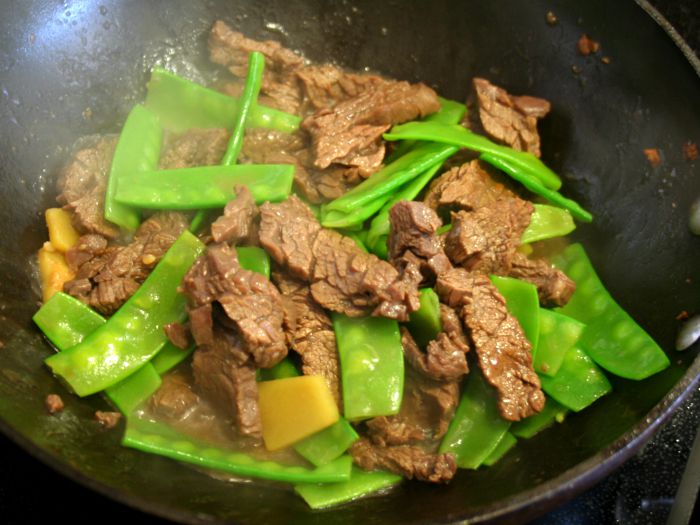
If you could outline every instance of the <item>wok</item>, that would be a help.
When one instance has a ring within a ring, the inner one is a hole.
[[[33,0],[15,3],[0,19],[0,118],[3,130],[0,136],[0,220],[5,232],[0,238],[0,341],[0,428],[15,442],[61,473],[123,503],[168,518],[186,522],[307,523],[445,523],[464,520],[523,521],[558,504],[610,473],[649,439],[696,385],[700,364],[697,344],[684,354],[672,351],[679,311],[700,312],[700,241],[688,233],[687,216],[691,201],[700,194],[696,165],[683,159],[682,144],[700,138],[700,84],[697,59],[690,56],[693,67],[652,18],[637,3],[596,1],[396,2],[253,1],[87,1],[68,3]],[[157,63],[203,82],[217,71],[206,62],[206,31],[220,17],[254,38],[275,38],[317,61],[333,61],[354,69],[369,67],[387,75],[432,84],[443,96],[463,100],[473,76],[482,75],[514,92],[546,97],[554,110],[542,124],[544,160],[565,178],[564,192],[595,213],[594,224],[580,225],[574,236],[585,245],[604,282],[623,307],[670,353],[672,364],[667,370],[641,383],[612,378],[614,392],[589,409],[525,442],[491,469],[461,471],[449,487],[406,482],[385,497],[368,499],[333,510],[313,513],[293,493],[272,485],[222,483],[174,462],[119,447],[119,431],[104,431],[91,419],[95,410],[107,407],[99,396],[82,400],[65,394],[66,408],[58,417],[45,414],[42,401],[47,394],[64,390],[41,364],[51,350],[29,320],[39,301],[31,258],[46,237],[41,210],[53,204],[55,175],[74,140],[82,134],[116,132],[131,107],[143,97],[149,68]],[[577,54],[575,44],[582,31],[601,41],[602,53],[584,58]],[[664,159],[658,168],[650,167],[641,149],[659,147]],[[545,12],[552,9],[559,19],[555,27],[545,24]],[[610,56],[610,64],[601,63],[600,55]]]

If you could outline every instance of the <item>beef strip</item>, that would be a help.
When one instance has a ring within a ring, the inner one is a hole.
[[[377,75],[348,73],[336,66],[329,64],[309,65],[297,71],[296,75],[301,82],[308,104],[316,110],[324,108],[329,108],[340,102],[357,96],[363,92],[388,82]]]
[[[182,323],[174,322],[164,326],[164,330],[170,342],[175,346],[182,349],[187,349],[190,345],[190,340],[187,328]]]
[[[517,320],[507,310],[505,300],[486,275],[470,274],[462,268],[456,268],[440,276],[437,282],[437,290],[442,300],[452,307],[460,309],[462,319],[469,332],[482,372],[489,383],[496,388],[498,395],[498,407],[504,418],[511,421],[516,421],[539,412],[544,406],[544,396],[540,388],[540,381],[532,366],[531,346]]]
[[[172,169],[219,164],[226,150],[230,134],[225,129],[213,128],[211,129],[192,129],[180,134],[166,134],[159,163],[161,169]]]
[[[454,265],[460,265],[471,271],[483,273],[496,273],[507,274],[510,270],[515,253],[523,233],[529,224],[534,208],[531,202],[517,198],[505,198],[471,212],[461,211],[452,214],[452,227],[445,237],[445,252]]]
[[[492,137],[509,145],[517,150],[530,152],[536,156],[540,157],[540,139],[537,129],[537,119],[545,116],[550,110],[550,103],[544,99],[527,96],[511,96],[503,89],[482,78],[475,78],[473,81],[479,104],[479,116],[485,131]]]
[[[247,187],[238,184],[235,188],[236,197],[225,206],[223,215],[216,219],[211,226],[211,232],[213,240],[218,243],[227,242],[235,245],[242,244],[257,244],[257,227],[255,220],[258,215],[258,209],[252,196]]]
[[[105,220],[104,215],[104,198],[112,159],[117,140],[115,137],[101,137],[92,145],[78,150],[73,156],[70,162],[62,171],[59,177],[58,187],[59,193],[57,200],[64,208],[72,213],[72,223],[80,233],[92,233],[101,235],[108,238],[116,238],[119,234],[119,227]]]
[[[451,480],[455,473],[457,466],[454,456],[450,453],[438,454],[432,454],[417,446],[404,445],[389,447],[384,447],[374,444],[367,438],[361,438],[350,447],[350,452],[356,464],[365,470],[372,470],[379,469],[388,470],[407,478],[438,483],[445,483]]]
[[[168,249],[186,228],[188,224],[184,215],[173,212],[163,212],[152,216],[141,224],[130,244],[124,246],[118,245],[108,245],[106,239],[93,234],[83,235],[78,241],[66,254],[66,260],[75,274],[75,279],[64,284],[64,291],[106,315],[113,313],[136,291]]]
[[[353,240],[334,231],[322,228],[306,205],[293,195],[287,201],[277,204],[265,203],[261,208],[260,242],[276,262],[286,267],[293,276],[310,283],[312,296],[322,307],[356,317],[369,314],[404,320],[419,307],[417,282],[403,280],[391,265],[361,250]]]
[[[338,406],[342,411],[340,382],[339,359],[335,335],[330,317],[314,300],[307,285],[302,282],[275,271],[273,278],[286,300],[285,307],[291,319],[287,322],[291,336],[291,347],[301,356],[302,364],[302,372],[306,375],[321,375],[325,380]]]
[[[206,253],[197,260],[184,277],[181,287],[188,299],[190,311],[214,303],[221,307],[245,343],[246,349],[257,366],[267,368],[273,366],[286,356],[287,350],[282,324],[283,317],[281,296],[275,286],[264,276],[240,267],[235,251],[226,244],[218,244],[208,246]],[[205,324],[207,332],[212,312],[204,310],[203,315],[210,317],[199,321]]]
[[[152,395],[149,401],[149,407],[155,414],[173,420],[180,420],[185,418],[195,407],[199,401],[197,394],[193,392],[189,382],[183,374],[179,373],[173,373],[164,375],[162,383],[158,390]]]
[[[262,437],[262,425],[259,411],[255,364],[251,360],[245,344],[240,338],[224,328],[215,326],[211,344],[198,346],[193,356],[192,365],[196,388],[204,397],[216,405],[226,414],[231,416],[239,433],[245,436]]]
[[[575,291],[576,283],[560,270],[554,267],[544,259],[531,259],[521,253],[516,253],[508,276],[530,282],[537,287],[540,303],[546,306],[565,306]]]

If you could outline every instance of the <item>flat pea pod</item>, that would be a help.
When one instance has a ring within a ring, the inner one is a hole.
[[[125,416],[129,417],[134,411],[139,406],[159,389],[162,383],[161,377],[154,367],[149,363],[145,363],[142,367],[137,370],[127,377],[105,390],[107,396]]]
[[[62,292],[57,292],[35,313],[32,319],[57,349],[64,350],[81,342],[87,334],[91,333],[106,322],[102,316],[77,299]]]
[[[145,106],[158,116],[164,128],[177,132],[181,132],[191,128],[233,128],[239,105],[238,99],[220,93],[178,76],[160,67],[156,67],[152,71],[147,87]],[[256,104],[250,110],[249,126],[267,128],[289,133],[296,131],[301,121],[300,117],[260,105]]]
[[[540,182],[544,186],[553,190],[558,190],[561,186],[561,180],[558,175],[551,170],[535,156],[527,152],[517,151],[511,148],[494,143],[485,137],[474,133],[462,126],[456,125],[449,125],[438,122],[422,122],[415,121],[394,126],[389,133],[384,134],[384,138],[389,141],[409,139],[449,144],[477,151],[506,161],[511,165],[515,166],[520,173],[524,173]]]
[[[115,201],[115,196],[119,187],[126,177],[153,170],[157,168],[159,163],[163,131],[157,116],[141,105],[136,105],[129,114],[121,131],[118,142],[113,155],[104,202],[104,218],[131,232],[135,231],[140,223],[140,210]]]
[[[345,419],[341,417],[338,421],[329,427],[298,442],[294,445],[295,451],[316,466],[322,466],[334,460],[342,455],[359,437],[357,433],[349,422]]]
[[[487,385],[479,371],[472,370],[466,379],[466,384],[454,417],[439,447],[439,453],[453,453],[458,466],[462,468],[476,469],[487,459],[507,433],[511,423],[502,418],[498,409],[494,389]]]
[[[537,289],[533,284],[514,278],[498,276],[490,276],[491,280],[506,301],[506,306],[509,312],[517,319],[532,347],[533,355],[537,349],[540,335],[540,321],[539,317],[540,311]]]
[[[229,166],[211,166],[152,171],[133,177],[123,178],[124,184],[119,186],[116,197],[119,202],[140,208],[157,209],[191,210],[211,208],[222,208],[235,197],[234,185],[246,185],[258,205],[268,201],[276,202],[286,199],[291,191],[294,174],[294,165],[277,165],[270,164],[260,165],[243,164]]]
[[[576,412],[581,411],[599,398],[611,391],[612,387],[603,373],[583,350],[574,346],[567,351],[561,366],[556,376],[552,377],[540,375],[540,379],[543,391],[562,405]]]
[[[431,288],[424,288],[419,291],[420,306],[418,310],[410,314],[407,326],[417,344],[422,348],[426,347],[430,341],[434,340],[442,330],[442,324],[440,314],[440,301],[436,292]]]
[[[273,380],[299,376],[299,371],[291,359],[287,357],[272,367],[264,369],[258,369],[259,377],[259,381],[269,381]]]
[[[517,439],[511,432],[506,432],[506,433],[495,448],[484,461],[483,465],[488,467],[492,466],[510,451],[517,443]]]
[[[168,342],[162,326],[183,319],[185,312],[185,298],[178,293],[177,289],[184,275],[204,249],[204,244],[186,230],[175,242],[137,291],[108,321],[89,334],[78,344],[46,359],[45,363],[71,387],[81,397],[100,391],[122,380],[151,359]]]
[[[402,476],[382,471],[365,471],[357,467],[353,467],[350,479],[341,483],[313,484],[304,483],[295,485],[294,489],[312,509],[321,509],[352,501],[395,485],[401,482]]]
[[[351,421],[365,419],[377,416],[397,414],[402,401],[404,378],[404,359],[398,323],[394,320],[380,317],[369,317],[353,318],[333,312],[332,319],[339,352],[343,395],[344,416]]]
[[[539,312],[540,328],[540,338],[539,343],[533,355],[533,366],[536,372],[548,376],[556,376],[567,351],[577,343],[585,328],[584,324],[577,320],[554,311],[542,308]]]
[[[271,461],[258,460],[244,453],[221,448],[182,434],[167,426],[148,420],[132,417],[127,420],[126,430],[122,442],[124,446],[159,455],[201,467],[208,468],[236,475],[292,483],[329,483],[346,481],[350,479],[352,460],[349,456],[343,456],[326,465],[313,469],[297,466],[285,465]]]
[[[540,412],[512,424],[509,431],[516,437],[524,439],[528,439],[550,426],[555,422],[561,422],[567,413],[568,409],[550,397],[546,397],[545,406]]]
[[[533,212],[530,223],[523,233],[521,239],[521,243],[525,244],[555,237],[565,236],[573,231],[576,227],[570,212],[566,209],[548,205],[535,203]]]
[[[271,267],[270,256],[264,249],[253,246],[237,246],[235,249],[241,267],[247,270],[253,271],[262,275],[269,279],[270,277]]]
[[[670,363],[668,357],[653,339],[612,298],[597,275],[583,247],[579,243],[571,245],[552,258],[552,262],[576,282],[577,288],[569,303],[558,311],[588,325],[577,343],[599,366],[616,375],[629,379],[640,380],[650,376],[666,368]]]

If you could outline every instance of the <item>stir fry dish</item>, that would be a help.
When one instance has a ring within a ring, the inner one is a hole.
[[[669,366],[665,353],[608,294],[581,245],[566,239],[578,223],[594,220],[586,209],[561,193],[562,179],[542,162],[537,122],[550,111],[549,101],[530,96],[514,96],[484,78],[473,78],[470,106],[442,98],[428,85],[346,71],[332,64],[313,64],[275,41],[254,41],[219,21],[209,35],[209,58],[222,69],[217,82],[208,88],[157,67],[152,70],[145,101],[132,109],[118,135],[83,137],[59,177],[57,207],[45,211],[49,238],[38,254],[44,304],[33,318],[57,351],[44,362],[75,396],[103,395],[122,415],[123,445],[235,478],[255,478],[290,484],[312,509],[331,506],[388,488],[404,478],[447,484],[460,469],[488,468],[524,440],[611,392],[607,373],[639,381]]]

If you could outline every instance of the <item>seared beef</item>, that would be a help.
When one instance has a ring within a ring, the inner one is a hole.
[[[202,345],[211,344],[213,340],[213,326],[212,303],[206,303],[201,306],[188,308],[189,319],[190,323],[190,331],[197,345]]]
[[[102,137],[91,146],[83,148],[76,152],[70,162],[61,173],[58,184],[59,194],[57,199],[64,209],[72,212],[72,223],[80,233],[95,233],[111,239],[119,235],[119,228],[104,219],[104,198],[113,155],[117,140],[113,137]]]
[[[347,73],[340,68],[330,64],[322,65],[309,65],[297,71],[296,75],[300,80],[309,104],[315,109],[329,108],[342,101],[355,97],[366,90],[388,82],[375,75]]]
[[[477,355],[480,367],[487,381],[497,389],[499,410],[505,419],[515,422],[538,412],[544,407],[544,396],[540,388],[540,382],[532,366],[531,346],[517,320],[507,310],[505,301],[486,275],[470,274],[462,268],[457,268],[438,277],[437,290],[442,300],[452,307],[460,309],[462,318],[468,330]]]
[[[61,397],[57,394],[48,394],[45,399],[45,406],[49,414],[55,414],[61,412],[64,408],[64,403]]]
[[[384,147],[380,140],[382,134],[392,125],[425,116],[438,110],[440,106],[436,93],[423,84],[410,84],[406,82],[386,82],[372,87],[353,97],[337,104],[331,109],[323,109],[308,117],[302,123],[302,128],[309,132],[312,138],[314,161],[315,166],[322,169],[335,163],[357,167],[368,172],[376,170],[381,163],[384,155]]]
[[[211,344],[199,346],[193,356],[192,367],[196,388],[207,399],[218,406],[226,414],[231,416],[240,434],[246,436],[261,437],[262,425],[259,412],[256,376],[256,367],[250,359],[246,346],[240,338],[228,331],[218,326],[214,329],[213,340]]]
[[[283,317],[281,296],[275,286],[266,278],[258,273],[246,270],[240,267],[235,251],[226,244],[209,245],[205,254],[199,258],[188,272],[182,282],[182,289],[188,298],[190,309],[194,310],[213,303],[221,306],[245,343],[245,348],[257,366],[265,368],[273,366],[286,356],[287,350],[282,324]],[[202,321],[207,328],[210,321],[206,319]]]
[[[517,248],[523,233],[529,224],[534,208],[530,202],[517,198],[500,199],[500,200],[471,212],[461,211],[452,214],[452,227],[445,237],[445,252],[454,265],[460,265],[471,271],[483,273],[508,273]]]
[[[512,277],[527,281],[533,284],[537,287],[540,303],[546,306],[564,306],[569,300],[575,291],[577,284],[561,271],[555,268],[544,259],[530,259],[521,253],[516,253],[509,274]]]
[[[190,344],[190,339],[186,327],[182,324],[178,322],[170,323],[164,326],[164,330],[170,342],[175,346],[182,349],[187,349]]]
[[[153,413],[162,417],[173,420],[177,420],[184,419],[198,403],[199,399],[196,393],[192,391],[189,381],[180,372],[164,375],[162,384],[159,388],[151,397],[149,401],[149,405]]]
[[[106,429],[110,429],[116,427],[119,422],[122,418],[122,414],[120,412],[108,411],[101,411],[97,410],[94,415],[95,420]]]
[[[482,78],[475,78],[473,81],[479,104],[479,116],[485,131],[494,138],[507,144],[517,150],[530,152],[536,156],[540,157],[540,139],[537,129],[537,119],[545,116],[550,110],[550,103],[544,99],[527,96],[511,96],[503,89]]]
[[[211,232],[213,240],[218,243],[223,242],[227,242],[235,245],[242,244],[257,244],[257,226],[254,221],[258,214],[258,209],[252,196],[247,187],[238,184],[235,188],[236,197],[225,206],[223,215],[218,218],[211,226]]]
[[[285,310],[290,314],[287,322],[291,336],[291,347],[301,356],[302,364],[302,372],[306,375],[319,375],[323,376],[341,411],[341,398],[339,360],[335,335],[331,320],[324,310],[315,302],[306,283],[275,273],[274,279],[285,299]]]
[[[390,471],[408,478],[438,483],[445,483],[451,480],[455,473],[457,466],[454,456],[450,453],[440,454],[432,454],[417,446],[405,445],[389,447],[384,447],[373,444],[368,438],[361,438],[350,447],[350,452],[355,463],[365,470],[381,469]]]
[[[293,195],[287,201],[277,204],[265,203],[261,208],[260,242],[277,263],[285,266],[296,277],[311,283],[311,295],[322,307],[354,317],[371,314],[405,321],[410,313],[419,307],[417,283],[403,280],[391,265],[361,250],[353,240],[334,231],[322,228],[306,205]]]
[[[163,212],[155,215],[143,222],[135,234],[132,242],[125,246],[112,245],[108,247],[106,240],[95,235],[84,235],[78,241],[66,254],[66,260],[75,274],[75,279],[64,284],[64,291],[89,305],[105,315],[113,313],[133,294],[173,243],[187,227],[187,222],[183,214],[172,212]]]
[[[224,129],[212,128],[214,129],[191,129],[179,135],[166,134],[159,165],[161,169],[172,169],[219,164],[226,150],[230,134]]]

